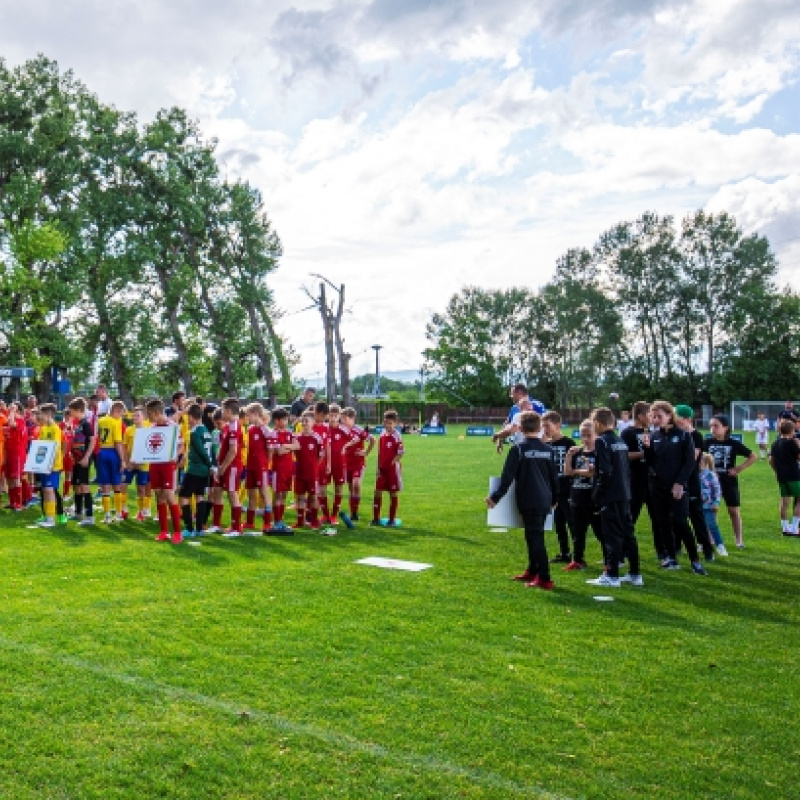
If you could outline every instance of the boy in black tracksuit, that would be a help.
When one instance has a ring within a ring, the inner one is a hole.
[[[677,560],[677,540],[682,542],[692,562],[693,572],[703,575],[707,574],[699,560],[695,539],[688,525],[689,497],[687,486],[691,474],[695,467],[694,443],[690,435],[676,426],[674,407],[665,401],[655,401],[651,407],[651,418],[658,429],[650,436],[645,436],[643,442],[645,454],[650,470],[650,483],[653,524],[659,528],[661,544],[666,548],[666,555],[660,566],[669,569],[680,569]]]
[[[640,572],[638,544],[630,514],[630,474],[628,462],[628,447],[614,432],[615,420],[613,412],[606,407],[594,410],[592,417],[597,435],[595,446],[595,463],[593,497],[596,506],[600,508],[601,525],[607,564],[606,573],[598,578],[587,582],[598,586],[617,587],[623,582],[639,586],[643,584]],[[619,575],[619,565],[624,553],[629,559],[629,573],[621,579]]]
[[[499,487],[485,502],[490,509],[505,495],[512,483],[516,480],[516,501],[524,522],[528,556],[528,567],[521,575],[515,576],[515,580],[525,581],[527,586],[551,590],[554,585],[550,578],[549,566],[544,537],[544,524],[547,516],[555,505],[558,491],[557,475],[551,448],[540,440],[537,435],[541,427],[541,417],[534,412],[524,412],[520,419],[524,441],[510,449],[504,467]]]
[[[542,425],[546,443],[551,447],[556,467],[559,487],[554,514],[554,523],[559,545],[559,554],[553,558],[551,563],[558,563],[569,564],[573,561],[571,544],[570,539],[574,540],[570,502],[571,479],[565,475],[565,465],[567,454],[576,444],[573,439],[562,434],[561,429],[562,418],[556,411],[550,411],[542,416]]]

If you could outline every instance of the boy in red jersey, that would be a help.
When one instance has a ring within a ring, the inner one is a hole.
[[[260,403],[251,403],[245,409],[248,425],[248,442],[246,472],[246,486],[248,494],[248,507],[245,528],[251,531],[255,530],[255,517],[259,496],[263,502],[263,529],[270,529],[272,524],[272,515],[269,442],[271,433],[268,428],[269,414]]]
[[[334,525],[338,524],[338,516],[341,506],[344,486],[347,481],[346,456],[344,449],[350,440],[350,431],[340,422],[341,408],[336,404],[331,404],[329,410],[329,422],[330,474],[334,487],[334,499],[329,522]]]
[[[270,440],[270,450],[272,458],[272,474],[274,497],[274,525],[268,532],[266,528],[264,532],[276,535],[291,535],[292,531],[283,520],[287,494],[292,488],[295,467],[293,453],[298,450],[300,446],[293,433],[288,427],[289,419],[289,413],[284,409],[277,409],[271,414],[274,427]]]
[[[320,470],[320,462],[324,452],[324,447],[322,439],[314,430],[314,412],[306,411],[301,417],[302,431],[295,437],[299,446],[297,450],[295,481],[294,487],[297,509],[297,520],[296,529],[304,528],[306,507],[308,507],[308,515],[310,526],[313,530],[318,530],[320,526],[318,516],[318,487],[317,483]]]
[[[385,412],[383,419],[384,430],[379,439],[379,450],[375,492],[373,502],[373,518],[370,524],[376,526],[381,524],[382,493],[388,490],[390,497],[390,507],[387,527],[396,527],[396,516],[398,504],[398,494],[402,489],[402,477],[400,461],[404,452],[402,439],[396,428],[399,416],[395,410]]]
[[[169,526],[170,517],[172,524],[172,534],[171,541],[176,544],[183,542],[181,531],[181,512],[175,493],[177,466],[177,460],[164,463],[154,463],[150,465],[150,484],[155,492],[160,531],[157,537],[158,541],[170,541]],[[163,402],[159,399],[152,399],[147,402],[145,407],[151,430],[159,427],[163,428],[176,425],[165,415]]]
[[[358,515],[361,496],[361,488],[365,465],[365,460],[371,452],[375,443],[375,438],[361,427],[356,424],[356,411],[350,407],[343,409],[342,420],[349,435],[349,439],[342,449],[346,459],[346,471],[349,493],[350,518],[354,521],[360,520]]]
[[[234,398],[227,398],[222,403],[222,418],[224,425],[220,438],[219,463],[219,479],[223,491],[227,492],[231,508],[231,526],[223,535],[233,537],[241,535],[242,531],[242,511],[239,493],[239,485],[242,468],[243,434],[239,420],[239,400]]]
[[[313,414],[313,431],[319,436],[322,443],[322,452],[320,457],[317,484],[318,502],[323,516],[323,524],[331,524],[327,492],[331,477],[330,429],[325,420],[329,412],[329,406],[325,401],[320,401],[315,404]]]
[[[5,436],[5,462],[3,467],[4,475],[7,481],[10,505],[13,510],[18,511],[22,509],[24,502],[22,488],[23,468],[28,445],[28,433],[21,407],[18,403],[12,403],[9,408],[8,418],[4,432]]]

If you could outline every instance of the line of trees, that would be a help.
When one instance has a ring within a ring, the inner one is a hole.
[[[35,367],[38,393],[50,394],[50,366],[66,368],[79,380],[91,374],[116,384],[120,397],[130,402],[135,394],[169,391],[179,385],[188,393],[235,393],[262,382],[270,399],[291,394],[290,370],[296,356],[275,327],[280,314],[267,281],[283,251],[258,190],[244,182],[229,182],[221,176],[214,152],[216,142],[204,140],[198,126],[179,108],[161,110],[152,122],[140,126],[135,115],[104,104],[68,72],[61,72],[56,62],[41,56],[12,70],[0,59],[0,362]]]
[[[648,212],[631,222],[622,222],[601,235],[593,249],[572,249],[557,261],[554,278],[537,290],[521,287],[499,290],[466,287],[452,297],[445,311],[435,314],[427,326],[427,366],[441,386],[456,392],[477,406],[505,403],[508,383],[523,381],[549,406],[563,408],[591,406],[617,391],[623,403],[657,395],[720,405],[737,398],[765,399],[796,396],[800,390],[800,372],[796,355],[800,338],[800,296],[788,288],[777,288],[777,263],[765,236],[745,236],[731,215],[696,211],[676,226],[674,218]]]

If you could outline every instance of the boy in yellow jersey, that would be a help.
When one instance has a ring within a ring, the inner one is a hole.
[[[44,516],[38,523],[41,527],[55,527],[56,497],[58,491],[63,463],[62,434],[61,430],[54,422],[56,407],[52,404],[45,404],[39,407],[39,440],[56,442],[55,458],[50,473],[41,476],[42,495]]]
[[[132,424],[126,428],[124,435],[124,445],[126,466],[125,479],[126,485],[132,485],[135,478],[137,490],[137,513],[136,520],[142,523],[149,515],[149,464],[132,463],[133,445],[137,429],[150,427],[150,423],[146,420],[143,407],[138,406],[133,409]]]
[[[110,413],[97,419],[97,434],[99,445],[96,467],[97,479],[101,492],[105,523],[110,523],[116,520],[111,514],[111,494],[113,488],[116,519],[126,519],[126,515],[122,473],[126,458],[123,442],[122,419],[126,411],[125,405],[120,400],[112,403]]]

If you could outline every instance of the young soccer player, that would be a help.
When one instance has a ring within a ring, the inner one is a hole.
[[[779,509],[783,535],[790,536],[800,535],[800,464],[800,444],[795,437],[794,424],[789,420],[781,420],[779,427],[779,436],[773,444],[769,456],[769,462],[776,475],[781,500]],[[790,505],[792,506],[792,519],[787,518]]]
[[[390,505],[387,526],[393,527],[397,526],[396,518],[399,499],[399,493],[403,487],[401,462],[404,452],[402,438],[396,429],[399,417],[396,411],[390,410],[384,413],[383,417],[384,431],[379,437],[378,448],[378,460],[371,526],[379,526],[381,522],[382,495],[384,491],[388,492],[390,497]]]
[[[712,417],[708,426],[712,437],[704,441],[703,448],[714,457],[716,471],[722,491],[722,496],[727,508],[734,533],[736,545],[740,549],[744,547],[742,523],[740,509],[741,502],[738,481],[738,475],[754,463],[758,457],[747,447],[730,436],[730,424],[726,415],[720,414]],[[746,459],[738,468],[736,464],[737,456],[742,456]]]
[[[642,400],[634,404],[632,411],[633,418],[632,423],[620,432],[620,437],[628,447],[628,453],[631,487],[631,500],[630,509],[632,519],[635,525],[640,515],[642,507],[646,505],[649,513],[648,468],[644,456],[644,449],[642,443],[642,436],[649,431],[650,419],[650,404]],[[661,556],[664,551],[658,542],[654,542],[656,551]]]
[[[175,491],[177,471],[177,458],[168,462],[150,464],[150,483],[156,495],[157,511],[159,526],[159,533],[156,537],[157,541],[171,541],[175,544],[182,543],[181,526],[181,512],[175,496]],[[148,401],[145,406],[146,413],[151,429],[168,429],[175,426],[165,414],[163,401],[156,398]],[[169,527],[170,519],[172,524],[172,535],[170,538]],[[179,440],[179,453],[182,446]]]
[[[44,404],[38,408],[39,432],[39,440],[56,442],[55,456],[50,474],[40,476],[44,517],[38,524],[43,527],[54,527],[56,522],[56,512],[63,516],[63,509],[57,509],[57,502],[61,473],[63,469],[63,454],[61,429],[54,422],[56,407],[52,404]]]
[[[334,495],[333,506],[331,511],[330,522],[334,525],[338,524],[338,516],[342,503],[344,486],[347,482],[347,454],[345,449],[351,438],[350,430],[343,424],[341,416],[341,408],[336,404],[331,404],[329,410],[329,439],[331,472],[331,478],[334,488]]]
[[[63,504],[68,505],[74,504],[74,499],[71,495],[72,483],[72,473],[74,466],[74,461],[72,455],[72,445],[73,425],[71,417],[67,411],[62,415],[62,421],[59,423],[62,433],[63,471],[64,475],[63,494]]]
[[[595,458],[595,443],[596,437],[593,422],[589,419],[583,422],[580,427],[581,446],[575,446],[568,451],[565,466],[565,474],[571,479],[570,500],[572,519],[572,531],[574,547],[572,562],[564,567],[564,571],[573,571],[586,569],[585,552],[587,531],[590,525],[604,552],[599,512],[593,503],[592,495]]]
[[[246,530],[254,532],[256,511],[259,506],[263,509],[263,529],[268,530],[272,527],[272,508],[269,443],[271,438],[271,432],[268,427],[270,416],[261,403],[251,403],[245,409],[248,425],[248,444],[246,468],[246,484],[248,495],[248,506],[245,526]]]
[[[759,458],[763,460],[767,457],[768,434],[770,427],[769,423],[764,412],[759,412],[753,426],[755,433],[756,444],[758,445],[759,453]]]
[[[244,507],[247,502],[248,496],[247,481],[247,467],[249,455],[249,428],[247,415],[244,408],[240,408],[239,415],[239,425],[241,432],[241,453],[242,469],[239,476],[239,496],[240,504]]]
[[[330,430],[326,420],[329,413],[329,405],[323,401],[318,401],[314,407],[314,421],[313,430],[320,437],[322,444],[317,485],[318,495],[318,502],[322,515],[322,524],[327,525],[331,523],[328,499],[328,486],[331,480],[331,463]]]
[[[72,400],[68,407],[68,413],[72,422],[72,455],[73,463],[72,482],[75,493],[75,517],[80,525],[94,525],[93,510],[93,500],[89,477],[90,463],[95,444],[95,436],[93,426],[86,416],[86,402],[83,398],[79,397]]]
[[[703,504],[703,510],[707,527],[714,541],[717,552],[720,556],[728,556],[717,521],[717,515],[721,497],[721,488],[714,469],[714,459],[709,453],[702,453],[700,467],[700,474],[701,492]]]
[[[138,430],[149,427],[149,423],[146,419],[143,407],[137,406],[133,409],[132,418],[132,425],[126,427],[123,439],[127,469],[125,475],[125,485],[132,485],[135,479],[137,496],[137,513],[136,520],[141,523],[149,516],[150,506],[150,501],[148,496],[150,480],[149,465],[132,462],[135,435]]]
[[[318,504],[319,492],[317,483],[320,472],[320,462],[325,452],[322,439],[315,431],[315,413],[306,410],[301,416],[302,431],[295,436],[298,446],[296,454],[294,489],[296,499],[297,517],[296,529],[302,529],[305,525],[306,508],[308,508],[308,518],[311,529],[317,531],[320,527],[318,516]]]
[[[507,456],[498,488],[485,501],[487,506],[492,509],[507,492],[512,482],[516,482],[516,502],[524,521],[526,542],[528,553],[528,565],[524,572],[513,578],[518,581],[524,581],[526,586],[550,590],[555,587],[550,575],[544,532],[544,523],[549,512],[555,507],[558,491],[557,472],[551,448],[540,439],[541,416],[534,412],[524,412],[521,417],[521,428],[525,438],[522,443],[511,447]]]
[[[295,467],[293,454],[301,447],[289,427],[289,414],[287,410],[279,408],[272,413],[273,431],[269,441],[272,463],[272,474],[274,497],[273,509],[274,513],[274,524],[270,529],[264,528],[264,532],[273,535],[292,535],[292,530],[284,521],[284,517],[287,494],[292,488]]]
[[[224,424],[220,438],[219,465],[219,479],[223,492],[227,493],[231,509],[231,526],[223,535],[231,537],[242,535],[242,509],[239,494],[239,485],[243,464],[242,460],[243,436],[239,420],[239,401],[234,398],[227,398],[222,403],[222,412],[221,417]],[[216,526],[216,517],[213,524]]]
[[[122,418],[126,411],[124,403],[116,401],[111,404],[110,413],[99,418],[97,422],[97,436],[101,446],[97,456],[97,480],[100,487],[105,524],[127,518],[122,472],[125,464],[125,455],[122,428]],[[111,512],[112,490],[115,512],[113,518]]]
[[[587,583],[608,588],[618,587],[624,582],[638,587],[644,584],[640,571],[638,544],[630,514],[629,505],[631,495],[627,445],[614,433],[615,423],[614,413],[608,408],[602,407],[595,410],[592,415],[596,436],[592,499],[600,511],[603,543],[605,547],[606,571],[596,579],[589,579]],[[624,556],[628,558],[630,571],[624,576],[619,577],[619,565]]]
[[[561,416],[555,411],[549,411],[542,416],[543,439],[551,448],[556,466],[559,487],[554,514],[554,526],[556,530],[560,553],[552,559],[552,563],[570,564],[573,560],[571,542],[573,537],[570,505],[569,502],[571,479],[565,475],[565,463],[567,454],[576,444],[572,438],[563,435],[561,428]]]
[[[646,459],[650,469],[650,493],[653,525],[658,529],[660,543],[665,549],[665,556],[660,563],[663,568],[673,570],[680,569],[677,559],[677,549],[679,542],[684,545],[692,563],[693,573],[700,575],[708,574],[699,560],[695,538],[688,524],[689,505],[688,480],[695,467],[694,443],[691,436],[676,426],[674,407],[666,401],[655,401],[651,407],[651,419],[657,429],[651,434],[645,434],[642,439]]]
[[[219,476],[219,469],[217,472],[212,474],[210,496],[213,517],[211,527],[207,528],[207,533],[222,533],[222,513],[224,509],[223,500],[224,494]],[[218,465],[220,461],[220,455],[221,437],[224,426],[221,408],[216,408],[213,412],[211,418],[213,428],[211,432],[213,452]]]
[[[13,511],[21,511],[25,504],[22,487],[23,470],[28,444],[28,433],[20,404],[15,402],[10,404],[5,429],[5,459],[3,470],[8,485],[9,503]]]
[[[342,420],[351,437],[342,450],[346,455],[346,467],[349,496],[350,519],[358,522],[361,496],[361,489],[366,459],[372,451],[376,439],[364,429],[356,424],[356,410],[348,406],[342,413]]]
[[[186,410],[186,415],[190,425],[190,432],[188,441],[186,465],[179,492],[182,517],[184,528],[182,536],[188,538],[203,535],[204,527],[210,512],[210,504],[208,497],[210,477],[216,466],[211,435],[202,421],[203,409],[198,403],[192,403]],[[195,498],[196,512],[193,519],[191,498]]]

